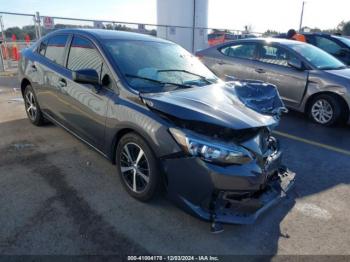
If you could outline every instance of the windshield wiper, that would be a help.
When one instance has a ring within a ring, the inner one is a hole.
[[[169,82],[165,82],[158,80],[150,78],[138,76],[139,75],[125,74],[126,77],[141,79],[157,83],[164,85],[172,85],[184,88],[192,88],[192,86],[183,84]]]
[[[213,84],[214,83],[207,78],[203,76],[186,70],[178,69],[165,69],[163,70],[157,70],[158,74],[160,72],[181,72],[193,75],[198,77],[205,81],[209,84]]]

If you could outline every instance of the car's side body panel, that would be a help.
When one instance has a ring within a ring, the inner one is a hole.
[[[349,110],[350,108],[350,86],[349,82],[350,78],[350,73],[343,72],[337,74],[336,72],[330,73],[312,68],[308,61],[286,45],[282,43],[289,40],[280,40],[283,42],[273,41],[269,42],[261,39],[251,39],[249,40],[239,40],[215,46],[199,51],[197,54],[205,64],[222,78],[224,79],[225,74],[232,75],[238,79],[242,79],[246,78],[268,82],[276,85],[285,104],[290,108],[297,111],[305,112],[307,103],[312,96],[318,93],[329,93],[340,96],[345,102]],[[273,46],[281,46],[287,50],[303,62],[306,66],[307,70],[302,71],[289,67],[277,65],[270,63],[265,63],[258,60],[259,59],[250,60],[248,64],[239,63],[240,61],[230,57],[226,59],[230,61],[230,66],[224,70],[217,65],[218,61],[224,55],[218,51],[224,46],[237,43],[244,43],[248,42],[255,42],[260,45],[263,43],[269,43]],[[350,71],[350,69],[346,69],[347,72]]]

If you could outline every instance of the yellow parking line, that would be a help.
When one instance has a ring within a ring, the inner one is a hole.
[[[335,147],[325,144],[310,140],[296,136],[286,133],[278,131],[273,131],[274,134],[284,137],[301,142],[315,146],[323,148],[329,150],[346,155],[350,156],[350,151]]]

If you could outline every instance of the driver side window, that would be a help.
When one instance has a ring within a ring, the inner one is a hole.
[[[83,69],[93,69],[97,71],[99,77],[101,77],[102,63],[102,59],[100,55],[93,44],[93,43],[86,39],[78,36],[74,36],[70,49],[69,54],[67,65],[67,68],[73,71]]]

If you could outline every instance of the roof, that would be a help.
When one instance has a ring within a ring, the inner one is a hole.
[[[293,40],[286,39],[280,38],[248,38],[246,39],[241,39],[232,41],[235,42],[262,42],[273,43],[277,43],[285,45],[292,45],[301,44],[305,44],[304,42]],[[224,43],[227,44],[228,42]]]
[[[96,29],[84,29],[78,28],[76,29],[62,29],[54,31],[53,33],[79,33],[89,35],[94,37],[98,39],[107,39],[128,40],[149,41],[161,42],[165,42],[170,43],[169,41],[149,35],[131,32],[121,31],[116,30]]]

